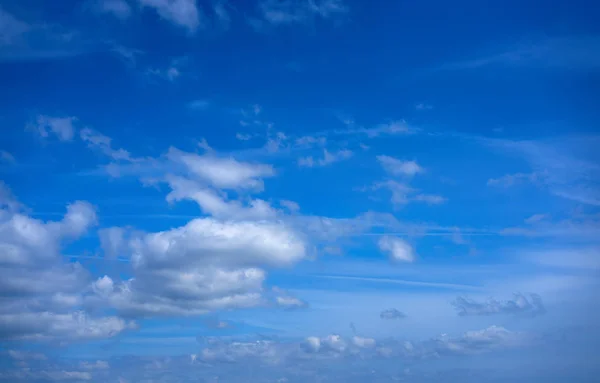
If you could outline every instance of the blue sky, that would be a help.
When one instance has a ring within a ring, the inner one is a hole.
[[[246,0],[176,0],[0,1],[0,381],[65,381],[342,382],[387,381],[593,382],[599,372],[594,349],[600,346],[598,295],[600,284],[600,166],[597,98],[600,69],[598,6],[591,2],[471,1]]]

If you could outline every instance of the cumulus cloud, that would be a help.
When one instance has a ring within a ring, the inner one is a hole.
[[[183,165],[192,177],[196,177],[201,180],[215,187],[225,189],[249,189],[262,190],[264,186],[262,179],[268,177],[274,177],[275,171],[271,165],[255,163],[240,162],[232,158],[223,158],[208,154],[203,156],[191,153],[187,153],[174,148],[171,148],[167,154],[167,158],[174,163]]]
[[[415,261],[416,258],[413,247],[408,243],[400,238],[388,236],[384,236],[379,239],[378,244],[380,250],[385,253],[389,256],[391,260],[401,262],[406,262],[410,263]]]
[[[382,155],[378,155],[377,159],[386,172],[394,176],[413,176],[424,171],[423,168],[414,161],[403,161],[390,156]]]
[[[380,314],[380,318],[388,320],[393,319],[399,319],[406,318],[406,315],[402,312],[394,308],[390,308],[392,309],[387,309],[381,312]]]
[[[202,314],[220,309],[252,307],[263,303],[262,288],[266,275],[263,267],[279,267],[293,264],[305,256],[305,243],[294,231],[282,224],[277,223],[246,221],[221,221],[211,218],[201,218],[190,221],[185,226],[162,232],[131,234],[128,250],[136,277],[122,282],[116,282],[107,276],[98,280],[95,285],[96,296],[88,300],[93,304],[107,304],[128,316],[181,316]],[[285,298],[283,303],[292,304],[291,300]]]
[[[479,302],[463,297],[458,297],[452,303],[460,316],[480,316],[502,314],[513,314],[535,316],[545,313],[545,308],[541,297],[537,294],[529,294],[529,297],[520,293],[516,293],[512,300],[500,301],[493,298],[483,302]]]
[[[96,223],[95,209],[87,202],[78,201],[67,206],[67,210],[62,220],[45,222],[28,216],[16,210],[11,210],[9,205],[5,204],[0,211],[0,290],[2,294],[2,306],[0,310],[0,338],[5,339],[62,340],[96,339],[113,336],[127,329],[135,327],[135,324],[114,316],[91,316],[81,308],[82,296],[89,279],[88,272],[78,263],[63,263],[60,254],[62,247],[66,241],[72,241],[84,234]]]

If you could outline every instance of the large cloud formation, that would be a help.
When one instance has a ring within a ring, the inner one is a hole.
[[[87,202],[77,201],[67,206],[67,210],[62,220],[45,222],[31,217],[25,214],[21,205],[4,184],[0,184],[0,283],[0,339],[55,339],[64,340],[93,339],[113,336],[129,328],[135,327],[135,324],[114,316],[91,316],[83,310],[82,303],[83,297],[89,282],[89,273],[78,263],[66,263],[62,261],[60,252],[64,244],[77,239],[96,223],[96,215],[94,207]]]

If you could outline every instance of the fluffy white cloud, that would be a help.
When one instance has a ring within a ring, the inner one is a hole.
[[[261,267],[278,267],[290,265],[305,257],[306,247],[302,239],[290,228],[281,223],[246,221],[222,221],[212,218],[200,218],[191,221],[184,226],[167,231],[147,234],[139,233],[131,235],[127,244],[136,278],[121,282],[114,282],[110,277],[103,277],[94,284],[95,297],[87,299],[93,304],[106,304],[129,316],[169,315],[173,316],[201,314],[220,309],[255,306],[263,303],[262,286],[267,273]]]
[[[138,0],[141,5],[152,8],[157,12],[160,17],[174,24],[186,29],[190,33],[195,31],[201,24],[202,15],[196,4],[196,0]]]
[[[168,159],[174,163],[183,165],[190,175],[214,187],[224,189],[243,189],[262,190],[264,186],[262,179],[267,177],[271,177],[275,175],[275,171],[271,165],[240,162],[232,158],[223,158],[217,157],[211,154],[199,155],[191,153],[187,153],[171,147],[167,155]]]
[[[391,175],[398,176],[413,176],[424,171],[423,168],[414,161],[403,161],[390,156],[382,155],[378,155],[377,159],[386,172]]]
[[[382,252],[387,253],[391,260],[395,261],[404,262],[414,262],[416,258],[413,247],[408,243],[400,238],[388,236],[384,236],[379,239],[378,244],[379,247]]]
[[[194,201],[199,205],[203,212],[217,218],[228,219],[239,219],[243,220],[248,219],[258,220],[265,219],[271,219],[276,217],[277,211],[271,207],[269,203],[260,199],[251,199],[247,202],[236,200],[227,200],[226,194],[204,186],[197,182],[182,177],[172,176],[167,176],[166,180],[172,191],[167,197],[167,201],[172,202],[183,200],[190,200]]]
[[[55,339],[60,340],[93,339],[113,336],[135,325],[115,316],[101,317],[94,317],[81,310],[82,294],[87,286],[89,274],[79,263],[62,263],[60,252],[63,242],[73,240],[81,236],[97,222],[94,208],[87,202],[77,201],[67,207],[67,211],[62,220],[46,222],[32,218],[20,212],[19,208],[11,209],[12,204],[3,204],[0,214],[0,294],[2,295],[0,309],[0,339]]]

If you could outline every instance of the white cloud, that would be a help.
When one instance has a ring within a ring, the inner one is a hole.
[[[303,308],[307,307],[307,303],[304,301],[277,287],[273,287],[272,290],[275,295],[275,301],[276,305],[289,309],[294,309]]]
[[[74,138],[76,127],[75,129],[74,123],[78,119],[75,117],[52,117],[44,115],[41,115],[37,117],[36,123],[28,126],[29,129],[36,130],[42,138],[47,138],[51,132],[53,134],[61,141],[70,141]]]
[[[123,0],[99,0],[96,4],[96,8],[99,12],[112,14],[114,16],[122,20],[129,18],[132,12],[131,7],[127,1]]]
[[[112,139],[90,128],[85,128],[80,131],[80,138],[91,148],[100,150],[104,154],[114,160],[121,160],[128,161],[132,159],[129,152],[123,149],[113,149],[111,145]]]
[[[396,158],[384,155],[378,155],[377,159],[386,172],[394,176],[413,176],[417,174],[423,172],[423,168],[414,161],[404,161],[396,159]]]
[[[405,241],[396,237],[384,236],[379,239],[378,244],[381,251],[388,254],[391,260],[395,261],[406,262],[410,263],[415,261],[416,257],[412,246]]]
[[[326,148],[323,151],[323,157],[315,159],[312,156],[299,158],[298,161],[298,166],[303,167],[321,167],[325,166],[341,161],[349,159],[353,156],[353,152],[349,150],[345,149],[340,150],[336,152],[329,152]]]
[[[7,339],[59,340],[64,341],[83,339],[93,339],[113,336],[127,329],[132,328],[134,324],[113,316],[92,316],[81,309],[82,295],[85,290],[89,276],[87,271],[78,263],[63,263],[60,256],[61,248],[64,242],[74,240],[81,236],[96,224],[96,214],[94,209],[89,203],[78,201],[67,206],[67,211],[62,220],[46,222],[32,218],[4,203],[0,212],[0,290],[3,296],[0,311],[0,338]]]
[[[417,193],[419,191],[407,185],[393,180],[387,180],[389,181],[379,182],[373,185],[369,190],[378,190],[383,188],[388,189],[391,193],[391,201],[394,207],[400,207],[409,203],[412,201],[421,202],[434,205],[436,204],[440,204],[446,201],[444,197],[436,195]]]
[[[161,18],[185,29],[191,33],[195,32],[201,24],[202,15],[196,4],[196,0],[138,0],[141,5],[144,6],[153,8]]]
[[[275,175],[275,171],[271,165],[263,164],[256,164],[238,161],[233,158],[223,158],[208,154],[201,156],[196,154],[183,152],[172,147],[167,154],[167,158],[174,163],[184,165],[187,171],[193,176],[215,187],[225,189],[249,189],[262,190],[263,186],[262,178],[271,177]]]
[[[224,219],[251,219],[255,220],[268,219],[272,219],[277,216],[278,211],[272,208],[268,202],[260,199],[249,199],[247,203],[237,200],[227,200],[226,195],[213,189],[203,186],[199,183],[182,177],[172,176],[167,176],[166,181],[172,190],[167,196],[167,202],[173,202],[183,200],[190,200],[194,201],[199,205],[203,212],[212,216]]]
[[[263,303],[262,288],[266,273],[261,266],[281,267],[295,263],[305,256],[305,244],[295,233],[281,224],[264,222],[220,221],[210,218],[194,219],[184,226],[163,232],[147,234],[132,234],[128,244],[132,264],[136,277],[127,281],[117,282],[108,277],[101,278],[93,285],[97,296],[89,298],[90,304],[103,304],[115,308],[125,314],[133,316],[177,316],[196,315],[222,309],[252,307]]]
[[[375,339],[356,336],[355,335],[352,339],[352,344],[357,347],[360,348],[367,348],[365,349],[373,348],[377,345]]]

